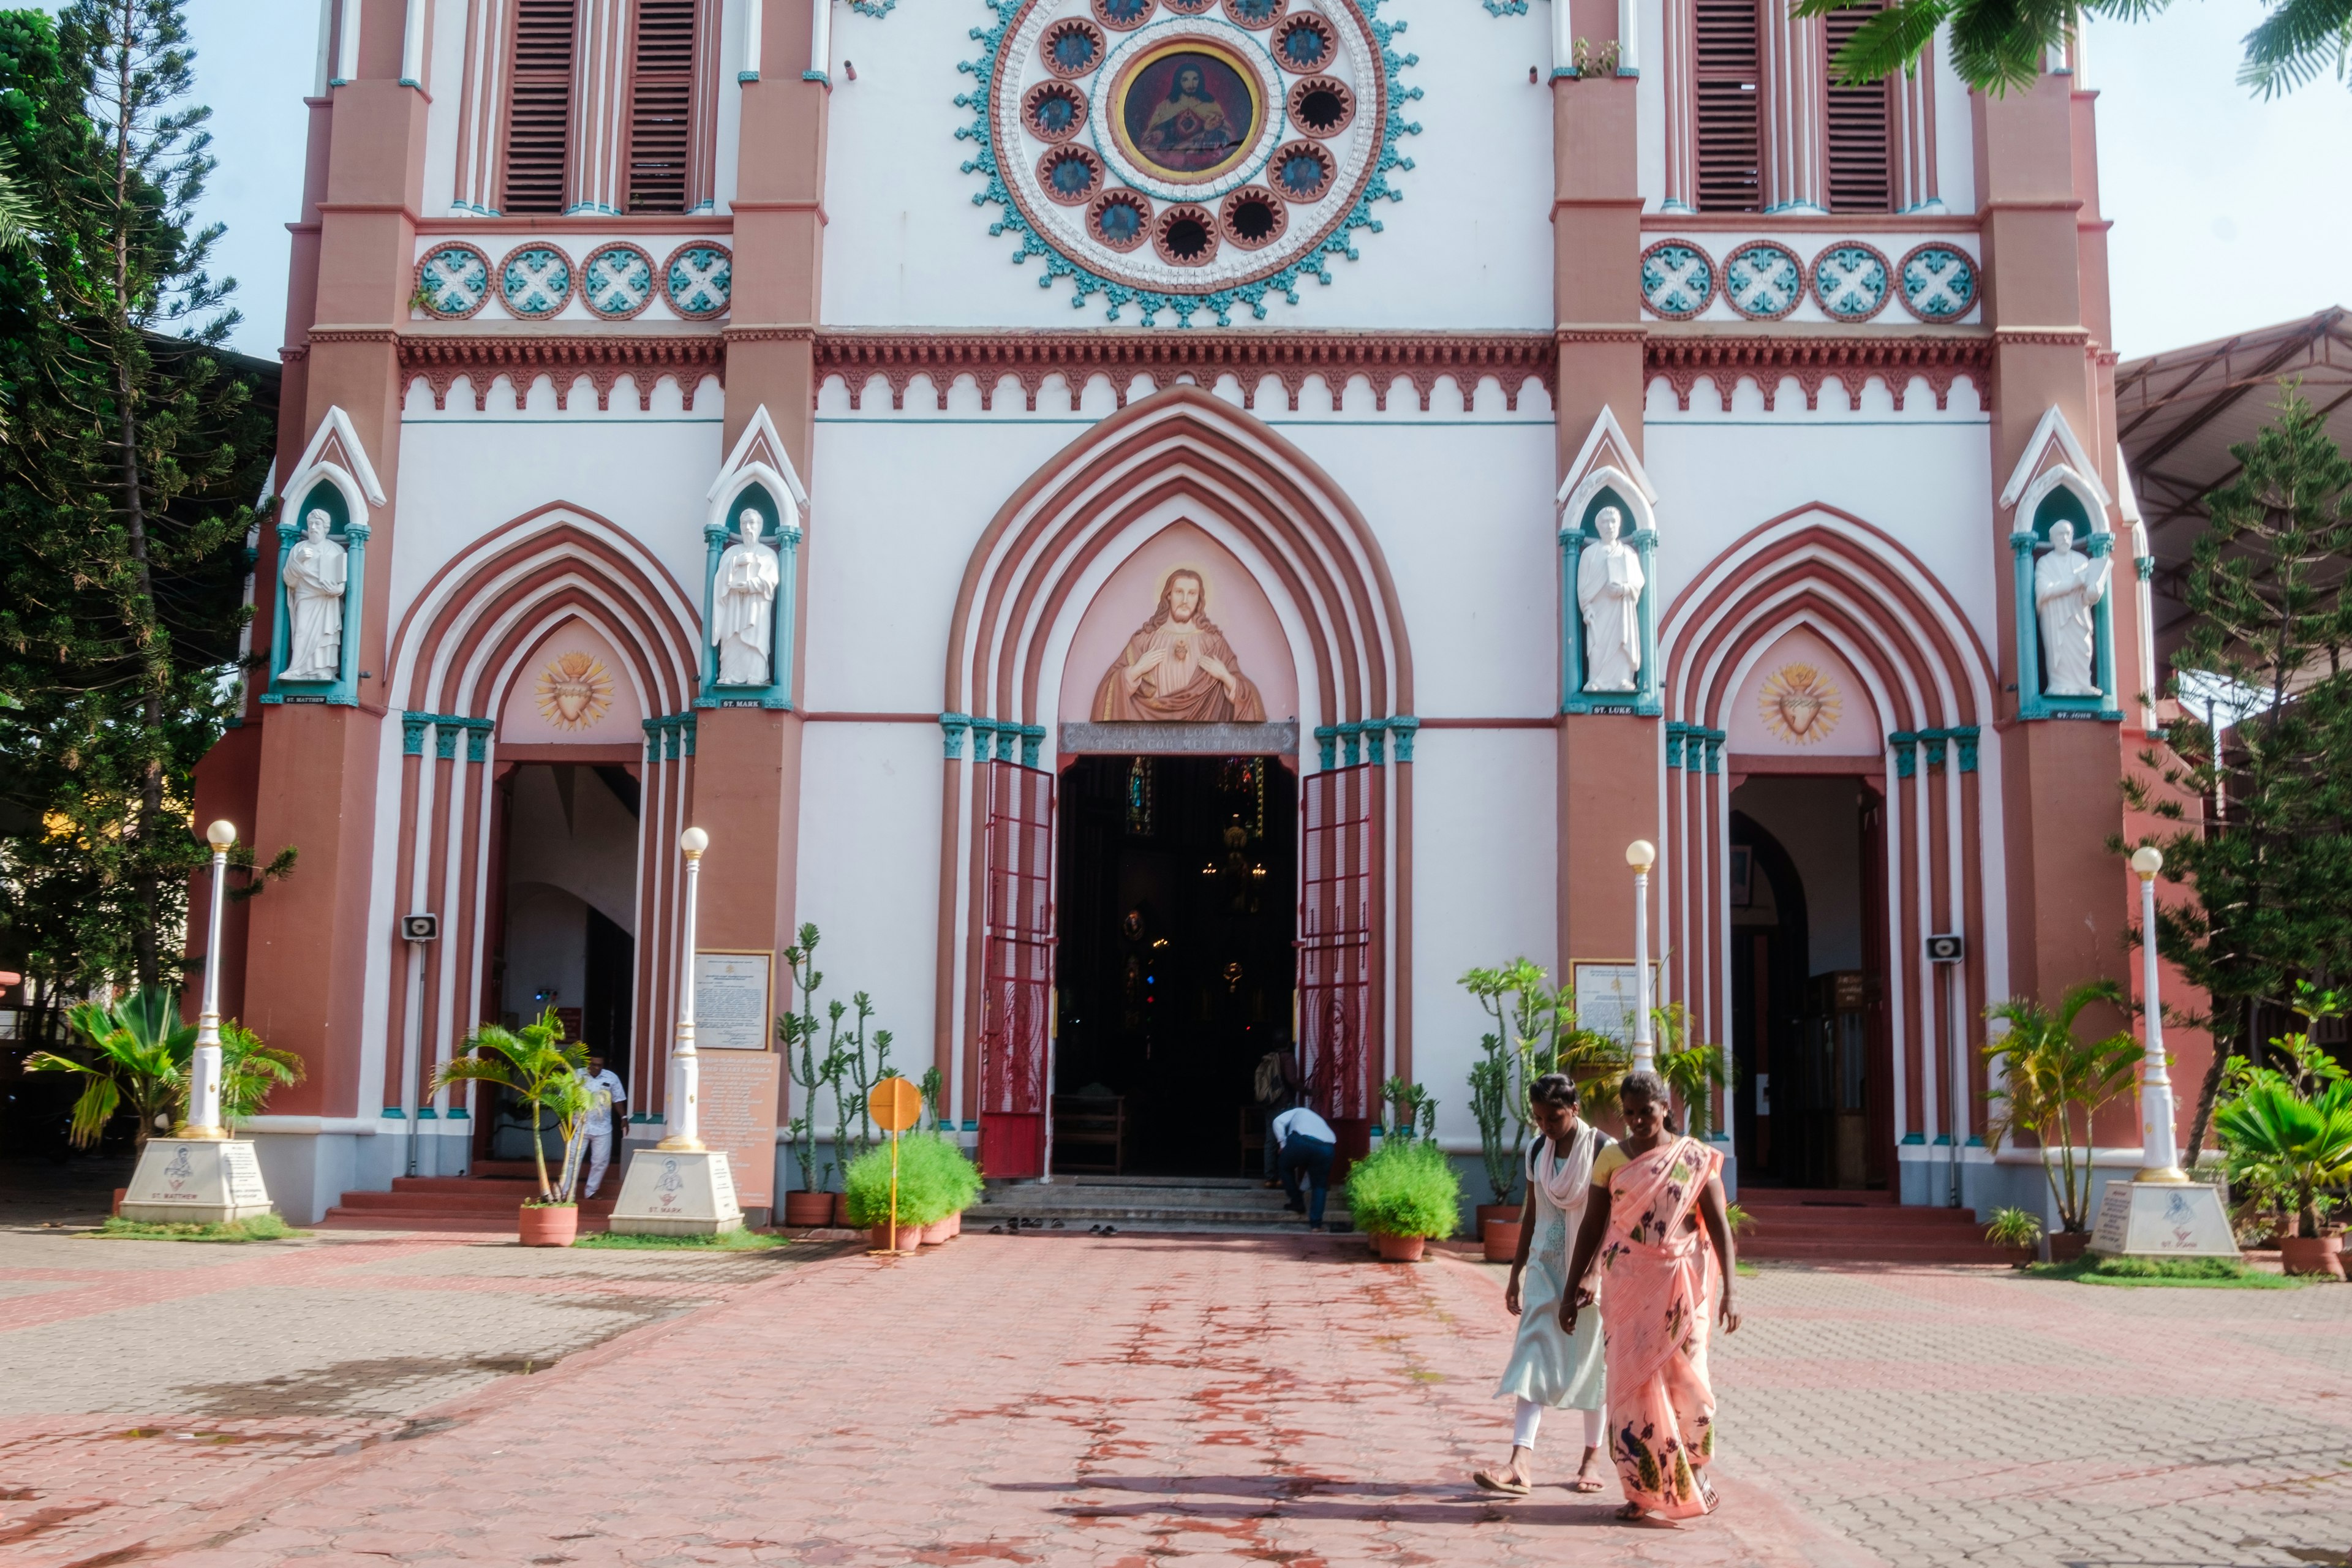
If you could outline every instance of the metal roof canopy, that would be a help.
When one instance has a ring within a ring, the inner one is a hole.
[[[2116,371],[2116,436],[2144,520],[2156,566],[2151,585],[2159,668],[2165,668],[2186,632],[2187,612],[2180,597],[2182,574],[2195,541],[2210,521],[2201,497],[2238,477],[2240,467],[2230,447],[2251,441],[2273,415],[2281,380],[2299,381],[2303,395],[2323,413],[2329,435],[2352,451],[2352,312],[2337,306],[2306,319],[2122,363]]]

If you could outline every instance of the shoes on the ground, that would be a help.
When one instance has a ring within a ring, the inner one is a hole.
[[[1306,1205],[1302,1203],[1291,1202],[1286,1204],[1284,1207],[1286,1212],[1303,1215],[1306,1211]]]

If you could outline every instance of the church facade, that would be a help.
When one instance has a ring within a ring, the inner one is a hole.
[[[1985,1150],[1987,1006],[2135,970],[2119,780],[2154,727],[2146,547],[2116,449],[2093,95],[2070,56],[2002,99],[1969,94],[1936,49],[1915,78],[1842,88],[1827,62],[1862,12],[1798,22],[1773,0],[327,0],[293,253],[274,536],[257,542],[252,670],[241,719],[201,771],[199,809],[299,868],[234,911],[221,953],[226,1008],[309,1066],[254,1126],[281,1207],[314,1217],[341,1193],[513,1156],[499,1107],[430,1084],[475,1026],[556,1012],[627,1080],[634,1140],[659,1137],[682,986],[702,998],[704,1063],[774,1153],[772,1192],[800,1180],[774,1131],[810,1105],[769,1056],[803,923],[820,927],[818,1005],[858,992],[993,1176],[1081,1168],[1061,1123],[1097,1130],[1083,1169],[1247,1171],[1252,1067],[1295,1044],[1311,1098],[1357,1149],[1380,1134],[1389,1079],[1427,1085],[1450,1148],[1475,1151],[1465,1079],[1486,1017],[1456,977],[1523,953],[1576,989],[1585,1026],[1623,1036],[1636,993],[1634,840],[1656,847],[1641,900],[1658,1000],[1737,1065],[1714,1118],[1748,1182],[1895,1190],[1906,1203],[2034,1201],[2040,1171]],[[695,955],[682,952],[683,828],[705,829]]]

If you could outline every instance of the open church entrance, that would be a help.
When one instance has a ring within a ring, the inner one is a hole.
[[[605,1057],[608,1070],[630,1076],[635,952],[636,872],[640,784],[635,767],[620,763],[530,763],[505,766],[495,785],[489,1009],[509,1029],[531,1023],[551,1005],[569,1039]],[[530,1160],[531,1112],[501,1089],[491,1104],[478,1104],[477,1160]],[[561,1157],[561,1144],[550,1127],[541,1129],[551,1156]]]
[[[1752,774],[1731,792],[1729,901],[1735,1079],[1732,1129],[1743,1182],[1763,1185],[1857,1189],[1886,1187],[1894,1162],[1891,1034],[1888,1020],[1884,797],[1871,778],[1855,774]]]
[[[1276,756],[1084,756],[1062,773],[1058,853],[1057,1030],[1052,1087],[1054,1172],[1229,1176],[1255,1173],[1263,1121],[1252,1084],[1261,1057],[1290,1042],[1296,967],[1297,784],[1293,768]]]

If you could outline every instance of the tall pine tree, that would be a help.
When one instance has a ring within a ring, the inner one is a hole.
[[[2143,755],[2140,763],[2165,781],[2168,795],[2140,775],[2125,781],[2132,805],[2181,822],[2180,796],[2203,798],[2207,820],[2163,837],[2166,878],[2192,885],[2194,902],[2158,909],[2158,950],[2208,995],[2214,1058],[2200,1086],[2189,1148],[2201,1150],[2224,1058],[2234,1052],[2260,1059],[2263,1040],[2291,1009],[2295,980],[2341,981],[2352,968],[2352,466],[2326,433],[2324,416],[2289,385],[2270,425],[2231,452],[2242,466],[2238,479],[2207,497],[2210,523],[2193,547],[2183,592],[2191,620],[2169,689],[2182,709],[2166,732],[2173,756]]]
[[[0,15],[0,144],[10,156],[34,235],[29,255],[0,258],[0,398],[7,423],[0,498],[0,761],[12,803],[38,826],[6,845],[7,939],[34,973],[72,989],[108,981],[152,984],[175,979],[188,875],[205,855],[190,830],[194,768],[231,714],[248,531],[267,469],[271,430],[251,404],[251,377],[228,374],[217,347],[238,320],[205,265],[219,228],[196,226],[192,215],[213,166],[204,109],[188,105],[194,58],[178,0],[74,0],[52,26],[36,13]]]

